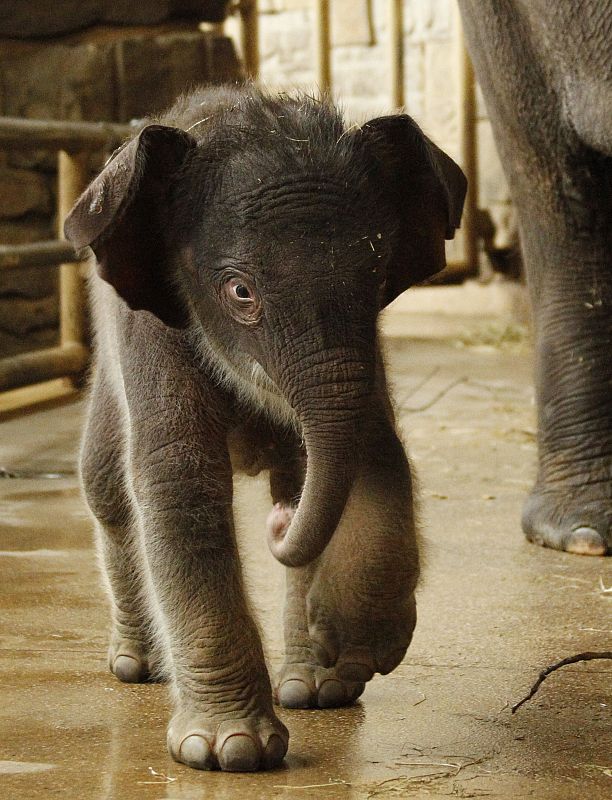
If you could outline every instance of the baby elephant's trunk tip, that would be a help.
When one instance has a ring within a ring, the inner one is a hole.
[[[295,515],[295,509],[291,506],[279,502],[275,504],[268,516],[267,521],[268,545],[274,557],[286,566],[304,566],[300,564],[290,563],[288,558],[289,554],[284,551],[283,543],[287,532]]]
[[[320,556],[331,539],[340,521],[352,486],[355,470],[353,465],[349,470],[343,469],[331,474],[327,474],[309,459],[308,470],[303,492],[297,509],[285,504],[277,503],[268,516],[268,542],[271,552],[279,562],[288,567],[300,567],[305,566]]]

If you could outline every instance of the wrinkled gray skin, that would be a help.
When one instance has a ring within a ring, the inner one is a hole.
[[[248,87],[199,91],[183,99],[162,119],[146,127],[115,155],[77,203],[66,223],[66,233],[77,247],[91,246],[97,258],[92,284],[96,353],[89,417],[82,450],[82,476],[86,497],[96,519],[99,551],[112,602],[111,670],[123,682],[168,678],[174,691],[175,709],[168,731],[168,747],[175,759],[196,768],[247,771],[278,766],[286,753],[289,733],[273,712],[273,698],[284,707],[325,708],[354,702],[375,672],[388,673],[401,662],[415,627],[418,560],[409,465],[395,429],[376,332],[377,311],[409,285],[444,267],[444,240],[458,227],[466,182],[458,166],[427,140],[409,117],[380,118],[360,128],[346,129],[334,109],[306,98],[267,97]],[[258,634],[245,598],[232,519],[232,474],[239,469],[253,475],[269,469],[273,507],[268,521],[270,549],[288,567],[285,618],[286,660],[272,691]]]
[[[523,509],[523,527],[528,539],[542,545],[581,554],[602,555],[612,550],[612,0],[460,0],[468,44],[490,115],[497,144],[519,217],[523,251],[533,308],[537,343],[537,391],[539,430],[539,468],[536,483]]]

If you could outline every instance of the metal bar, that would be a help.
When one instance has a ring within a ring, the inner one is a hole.
[[[248,78],[256,81],[259,76],[259,18],[257,4],[257,0],[243,0],[239,3],[240,27],[240,46],[246,74]]]
[[[330,13],[329,0],[317,0],[315,4],[316,55],[317,73],[317,80],[320,91],[326,94],[330,93],[332,86],[331,61],[331,38]]]
[[[62,149],[68,152],[75,152],[105,148],[111,149],[117,146],[134,132],[135,125],[116,124],[103,122],[69,122],[50,120],[34,120],[6,117],[0,117],[0,149],[11,149],[42,148],[52,150]]]
[[[68,376],[75,376],[82,372],[88,361],[88,349],[81,344],[73,343],[69,345],[26,353],[0,360],[0,391],[6,391],[52,379]]]
[[[457,48],[459,83],[459,97],[458,110],[460,141],[460,162],[469,183],[464,205],[462,225],[463,232],[465,269],[470,276],[478,273],[478,243],[476,225],[478,194],[476,124],[476,106],[475,77],[471,61],[465,45],[461,20],[458,11],[456,13]]]
[[[63,263],[60,267],[60,344],[83,343],[85,332],[85,309],[86,305],[84,284],[79,265],[74,263]],[[88,183],[88,152],[71,155],[61,149],[58,155],[58,236],[63,239],[63,224],[66,216]]]
[[[22,411],[24,408],[45,403],[63,401],[69,399],[76,399],[78,395],[78,390],[69,378],[57,378],[52,380],[30,385],[0,393],[0,421],[16,412]]]
[[[404,75],[403,0],[389,0],[388,9],[389,35],[390,79],[391,106],[395,108],[401,108],[405,105],[404,86]]]
[[[20,245],[0,245],[0,271],[27,268],[45,268],[57,264],[74,262],[82,260],[77,255],[71,245],[65,241],[52,240]]]

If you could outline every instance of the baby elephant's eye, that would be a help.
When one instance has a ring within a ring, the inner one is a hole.
[[[227,309],[231,315],[241,322],[251,324],[255,322],[259,319],[261,312],[261,305],[258,296],[254,287],[246,277],[236,275],[226,280],[223,286]]]
[[[247,286],[243,284],[236,284],[233,288],[234,293],[236,297],[242,300],[251,300],[251,294]]]
[[[230,300],[240,303],[242,305],[247,305],[247,304],[255,301],[255,294],[254,290],[248,282],[244,278],[238,277],[231,277],[225,284],[225,290]]]

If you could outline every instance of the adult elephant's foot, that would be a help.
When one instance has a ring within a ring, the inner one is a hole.
[[[241,718],[220,719],[215,715],[180,710],[171,720],[167,736],[169,752],[175,760],[196,769],[205,770],[220,770],[234,772],[249,772],[271,769],[281,764],[287,751],[289,735],[287,729],[272,712],[259,711]]]
[[[275,699],[278,704],[286,708],[301,709],[322,709],[340,707],[352,704],[360,697],[365,688],[365,682],[355,682],[345,680],[339,677],[335,668],[329,668],[311,663],[286,663],[278,675],[275,693]]]
[[[539,545],[582,555],[601,556],[612,553],[612,487],[607,485],[606,490],[585,492],[569,485],[565,490],[557,488],[553,489],[536,488],[525,502],[522,518],[523,529],[528,540]]]

